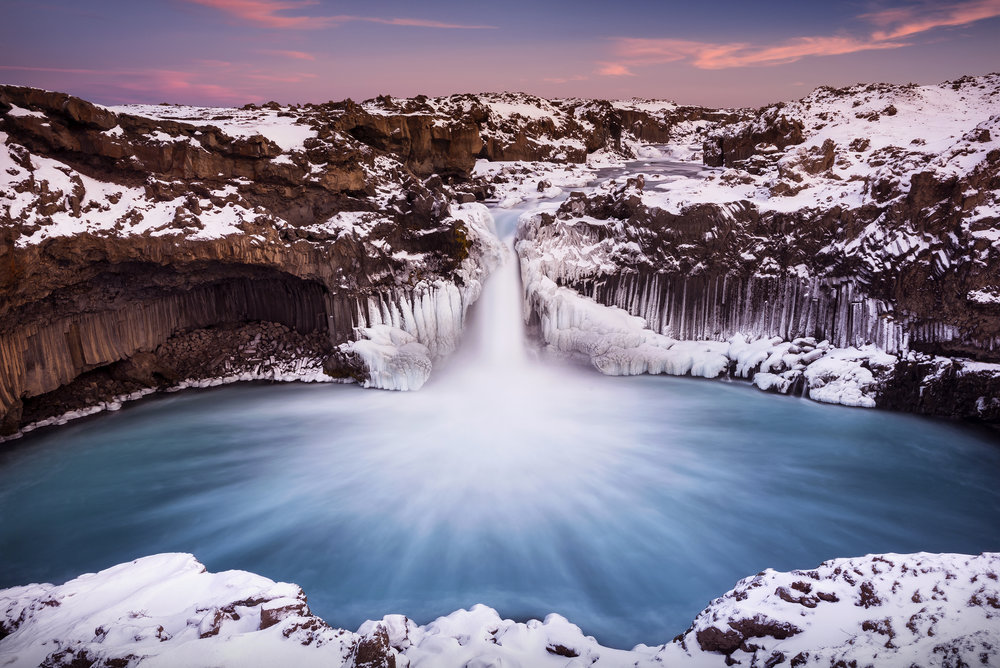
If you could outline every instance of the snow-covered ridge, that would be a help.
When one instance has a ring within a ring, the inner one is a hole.
[[[278,145],[283,151],[302,150],[307,139],[315,138],[317,133],[299,113],[299,107],[268,105],[250,108],[202,107],[179,105],[149,105],[131,104],[105,108],[117,114],[128,114],[151,119],[181,122],[196,125],[209,125],[218,128],[231,137],[246,138],[261,135]]]
[[[736,138],[760,136],[779,119],[801,126],[801,140],[782,149],[761,144],[748,150],[753,153],[739,168],[723,170],[702,180],[678,180],[660,185],[643,196],[649,205],[676,212],[694,203],[748,200],[762,210],[786,212],[808,208],[857,207],[872,203],[881,205],[907,197],[915,175],[929,173],[938,181],[969,175],[1000,146],[1000,73],[926,86],[875,84],[838,89],[820,87],[801,100],[765,107],[742,122],[723,125],[709,132],[708,144],[724,147]],[[996,192],[968,192],[970,218],[997,217],[998,203]]]
[[[433,668],[498,665],[526,668],[695,666],[768,665],[829,666],[841,661],[846,665],[993,665],[1000,657],[1000,554],[967,555],[918,553],[909,555],[888,554],[827,561],[814,569],[784,573],[769,570],[743,580],[699,614],[689,629],[667,644],[622,650],[605,647],[560,615],[551,614],[543,621],[513,622],[481,604],[420,625],[398,613],[365,623],[355,632],[331,627],[310,612],[304,592],[294,584],[278,583],[242,570],[210,573],[189,554],[159,554],[82,576],[61,585],[33,584],[0,591],[0,655],[8,665],[132,667],[194,665],[240,666],[253,665],[339,666],[343,668]]]

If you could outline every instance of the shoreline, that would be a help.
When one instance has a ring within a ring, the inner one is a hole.
[[[988,664],[1000,655],[1000,627],[995,623],[1000,553],[965,554],[920,552],[907,554],[887,553],[826,560],[814,568],[781,572],[769,569],[742,579],[698,613],[688,629],[661,645],[638,644],[630,649],[607,647],[559,614],[521,621],[502,617],[495,609],[477,603],[421,625],[398,613],[363,622],[356,632],[332,627],[310,611],[305,593],[298,585],[274,581],[251,572],[234,570],[212,573],[192,555],[178,552],[152,555],[83,575],[59,585],[33,583],[0,590],[0,649],[18,665],[63,665],[85,658],[92,665],[242,665],[265,656],[299,665],[388,666],[460,666],[477,659],[487,665],[566,666],[568,659],[581,658],[582,665],[651,667],[662,665],[722,666],[749,659],[751,665],[804,664],[810,662],[908,665],[915,658],[940,655]]]
[[[84,418],[94,417],[107,412],[116,412],[145,398],[171,394],[188,390],[200,390],[239,384],[301,383],[306,384],[356,384],[353,378],[336,378],[323,373],[321,361],[311,358],[303,358],[304,364],[315,363],[320,367],[308,373],[272,369],[268,372],[245,372],[224,376],[199,379],[187,379],[169,387],[143,389],[129,394],[117,395],[97,404],[40,420],[24,426],[16,433],[0,437],[0,446],[17,442],[37,431],[60,427]],[[804,395],[761,388],[753,379],[730,373],[709,377],[694,375],[690,373],[680,375],[665,373],[607,374],[596,368],[583,354],[541,349],[538,354],[543,358],[547,357],[558,363],[568,363],[583,370],[611,378],[638,375],[654,378],[659,376],[680,379],[719,382],[738,385],[747,390],[754,389],[761,393],[792,399],[804,399],[817,404],[837,407],[893,412],[957,425],[964,429],[974,429],[1000,438],[1000,424],[980,419],[951,416],[881,407],[854,406],[835,402],[820,401]],[[442,370],[455,369],[453,365],[445,365]],[[547,364],[544,358],[535,363]]]

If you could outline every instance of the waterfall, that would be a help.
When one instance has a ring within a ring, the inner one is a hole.
[[[519,261],[512,245],[520,210],[494,210],[494,217],[497,233],[504,245],[504,259],[484,287],[475,318],[471,319],[469,329],[466,334],[466,344],[476,358],[474,365],[484,372],[492,374],[502,373],[521,374],[529,365],[525,344],[526,336],[522,313],[522,293],[520,287]]]

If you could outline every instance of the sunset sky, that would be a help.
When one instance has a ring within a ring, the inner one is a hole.
[[[652,97],[713,106],[746,106],[800,97],[819,84],[841,85],[871,81],[934,83],[959,76],[1000,70],[1000,0],[962,0],[951,2],[868,0],[833,2],[718,0],[707,2],[648,0],[621,2],[518,0],[337,1],[329,0],[0,0],[0,82],[36,86],[73,93],[102,103],[153,102],[228,105],[265,101],[318,102],[349,97],[359,100],[384,93],[401,96],[516,90],[552,97]]]

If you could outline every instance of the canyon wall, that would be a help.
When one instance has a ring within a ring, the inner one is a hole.
[[[412,120],[409,143],[377,147],[362,142],[374,135],[357,131],[350,104],[334,119],[329,108],[216,110],[166,107],[128,109],[161,113],[163,119],[107,109],[67,95],[17,87],[0,87],[0,293],[0,430],[5,435],[59,410],[80,409],[95,396],[136,391],[136,383],[157,387],[216,374],[222,356],[228,373],[261,368],[257,353],[225,349],[235,340],[229,331],[253,323],[276,323],[286,329],[262,328],[256,333],[288,337],[298,353],[321,361],[329,377],[359,377],[358,360],[336,352],[370,321],[369,302],[391,304],[399,329],[410,332],[438,357],[455,348],[465,315],[490,267],[491,239],[480,212],[456,206],[457,195],[437,177],[421,181],[423,170],[468,172],[482,145],[462,120],[440,133],[429,118]],[[202,365],[176,351],[202,350]],[[124,363],[143,355],[141,373]],[[368,124],[386,119],[365,114]]]
[[[876,85],[839,90],[821,88],[800,102],[730,115],[705,131],[704,162],[718,170],[635,173],[624,181],[602,183],[592,194],[574,193],[553,213],[537,213],[521,223],[518,246],[531,309],[549,344],[586,355],[600,368],[616,373],[655,368],[710,375],[726,373],[751,379],[763,389],[782,392],[805,391],[822,399],[992,421],[1000,420],[1000,147],[993,97],[1000,92],[1000,76],[992,75],[925,87]],[[565,287],[601,305],[622,309],[656,336],[642,335],[631,320],[599,314],[551,286]],[[859,392],[822,394],[839,373],[863,380]],[[675,341],[703,343],[702,359]]]

